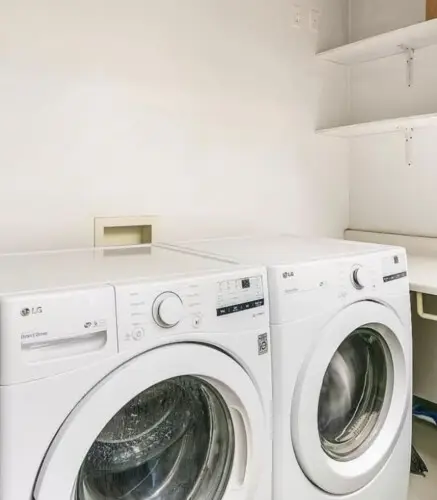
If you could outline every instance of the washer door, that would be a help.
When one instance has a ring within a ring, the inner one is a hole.
[[[335,317],[321,333],[314,350],[304,365],[297,382],[291,410],[291,428],[293,445],[299,464],[309,479],[320,488],[328,493],[341,495],[357,491],[370,482],[382,468],[392,452],[410,404],[410,378],[408,357],[400,340],[407,338],[404,326],[392,310],[375,302],[365,301],[350,306]]]
[[[160,348],[139,356],[111,374],[90,392],[69,416],[55,438],[43,464],[35,489],[35,500],[69,499],[74,500],[142,500],[162,498],[169,500],[213,500],[250,498],[262,463],[263,449],[254,436],[265,436],[268,428],[259,396],[247,373],[231,358],[220,351],[200,344],[178,344]]]

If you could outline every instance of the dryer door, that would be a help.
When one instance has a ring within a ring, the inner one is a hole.
[[[370,301],[364,301],[352,305],[345,309],[330,322],[317,338],[317,342],[309,357],[304,364],[296,385],[291,412],[291,427],[293,444],[300,466],[311,481],[326,492],[339,495],[355,492],[370,482],[382,468],[393,450],[411,404],[410,357],[410,334],[390,308]]]
[[[70,414],[56,436],[44,460],[36,486],[34,495],[36,500],[68,499],[73,500],[142,500],[162,498],[169,500],[233,500],[253,497],[265,453],[265,440],[269,441],[268,425],[259,395],[249,376],[238,363],[222,352],[204,345],[186,343],[161,347],[135,358],[111,374],[90,392]]]

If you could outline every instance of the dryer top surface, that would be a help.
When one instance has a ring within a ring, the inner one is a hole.
[[[180,248],[200,254],[211,255],[231,261],[247,264],[261,264],[273,267],[277,266],[295,264],[346,257],[363,256],[380,252],[386,252],[394,249],[394,247],[365,243],[325,238],[303,238],[290,235],[273,236],[261,236],[238,238],[214,239],[180,242],[173,244]]]

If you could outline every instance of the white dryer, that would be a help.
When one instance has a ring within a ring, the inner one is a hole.
[[[347,500],[406,500],[408,491],[411,437],[411,334],[409,290],[406,257],[404,249],[333,240],[305,240],[285,236],[274,238],[255,238],[200,241],[178,244],[181,250],[237,262],[266,264],[268,269],[271,315],[274,410],[274,500],[332,500],[336,498]]]
[[[271,373],[266,272],[261,266],[236,266],[154,247],[54,252],[0,257],[0,498],[4,500],[188,500],[271,500]]]

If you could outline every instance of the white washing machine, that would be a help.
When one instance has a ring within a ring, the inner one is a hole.
[[[271,499],[271,373],[266,272],[261,266],[237,266],[157,248],[138,247],[121,249],[54,252],[0,257],[0,499],[5,500],[254,500]]]
[[[411,335],[409,289],[406,256],[404,249],[332,240],[303,240],[287,236],[275,238],[258,238],[215,240],[182,243],[177,246],[183,250],[236,262],[267,264],[271,310],[274,411],[274,499],[332,500],[336,498],[347,500],[407,500],[409,476],[411,433]]]

